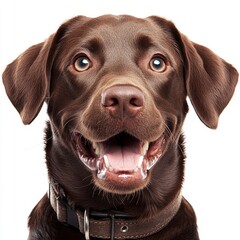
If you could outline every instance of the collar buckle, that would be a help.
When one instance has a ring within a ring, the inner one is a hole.
[[[90,217],[97,218],[97,219],[106,218],[110,218],[111,224],[111,230],[110,234],[111,238],[109,239],[114,240],[115,238],[115,219],[118,218],[131,218],[132,216],[126,213],[115,211],[105,212],[91,211],[88,209],[84,211],[84,230],[85,238],[86,240],[90,240]],[[128,230],[128,226],[122,226],[121,228],[121,232],[126,233]]]

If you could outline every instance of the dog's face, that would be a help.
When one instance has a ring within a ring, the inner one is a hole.
[[[179,127],[187,111],[181,56],[178,52],[168,34],[150,20],[137,20],[127,17],[107,17],[84,22],[79,22],[67,32],[67,37],[62,40],[57,51],[53,65],[53,74],[51,82],[49,103],[49,114],[57,129],[63,129],[62,133],[71,136],[70,144],[84,165],[92,172],[96,184],[108,191],[124,192],[136,190],[145,187],[150,178],[150,171],[165,152],[169,142],[178,135]]]
[[[159,175],[163,175],[168,182],[173,180],[172,172],[167,170],[168,165],[178,166],[162,159],[169,152],[169,148],[177,147],[182,125],[188,109],[186,99],[188,94],[199,117],[209,127],[216,128],[218,117],[231,98],[237,79],[237,71],[206,48],[192,43],[176,29],[172,23],[160,18],[152,17],[145,19],[141,19],[128,16],[105,16],[93,19],[82,17],[75,18],[62,25],[55,35],[51,36],[45,43],[34,46],[12,64],[5,73],[5,79],[13,79],[11,83],[5,81],[5,85],[10,98],[22,116],[24,123],[30,123],[36,115],[45,99],[46,100],[55,142],[65,148],[70,149],[85,171],[91,172],[95,184],[106,191],[117,193],[132,193],[147,186],[153,177],[152,172],[157,170]],[[31,80],[33,85],[26,83],[26,79]],[[177,169],[173,174],[177,175]]]

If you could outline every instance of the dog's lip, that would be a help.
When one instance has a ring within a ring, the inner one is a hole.
[[[78,132],[73,132],[73,138],[75,143],[75,147],[78,155],[80,159],[89,170],[97,172],[97,177],[102,180],[106,179],[107,175],[111,176],[115,175],[120,179],[139,178],[144,179],[146,178],[149,170],[156,164],[158,160],[162,155],[165,149],[166,143],[165,136],[163,133],[155,142],[142,141],[130,135],[125,133],[117,134],[116,136],[112,137],[105,141],[99,142],[91,142],[86,139]],[[118,145],[119,141],[121,146]]]

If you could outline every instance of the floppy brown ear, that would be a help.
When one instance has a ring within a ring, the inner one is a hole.
[[[40,110],[43,103],[48,93],[48,89],[50,84],[51,72],[52,66],[56,52],[58,44],[61,39],[69,29],[69,25],[78,24],[87,18],[83,16],[78,16],[71,19],[60,26],[57,32],[44,42],[33,46],[28,49],[22,54],[14,61],[8,65],[3,74],[3,81],[8,96],[12,103],[15,107],[19,113],[21,117],[24,124],[30,124],[34,119],[37,115]]]
[[[187,93],[195,110],[202,122],[210,128],[215,129],[218,124],[218,120],[219,116],[229,102],[234,92],[237,83],[238,77],[238,73],[234,67],[219,57],[206,47],[193,43],[184,36],[182,36],[182,40],[185,53],[185,71],[186,85]]]
[[[8,96],[12,103],[19,113],[21,117],[24,124],[30,124],[37,115],[45,99],[47,92],[48,85],[48,81],[47,64],[50,46],[51,46],[52,38],[49,38],[45,43],[41,43],[33,46],[28,49],[15,60],[7,66],[3,74],[3,82]]]
[[[61,38],[68,29],[68,24],[72,22],[70,21],[62,25],[55,34],[50,36],[46,41],[33,46],[28,49],[15,60],[7,66],[3,74],[3,82],[8,96],[12,103],[19,113],[21,117],[24,124],[30,124],[38,114],[47,95],[50,82],[51,74],[51,70],[55,52],[57,45]]]

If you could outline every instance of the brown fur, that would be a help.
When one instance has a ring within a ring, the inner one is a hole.
[[[64,189],[72,206],[84,209],[91,208],[100,210],[115,209],[127,212],[137,217],[149,217],[166,206],[181,189],[184,175],[184,144],[181,128],[188,110],[186,97],[189,97],[200,119],[210,128],[216,128],[219,116],[231,99],[237,82],[238,74],[234,68],[207,48],[192,42],[177,30],[173,23],[158,17],[152,17],[141,19],[128,16],[103,16],[95,19],[76,17],[66,22],[46,41],[28,49],[6,68],[3,79],[7,94],[22,118],[24,124],[30,124],[38,114],[44,101],[47,103],[50,121],[47,125],[46,134],[46,156],[49,177],[55,179]],[[164,153],[157,163],[149,172],[147,179],[141,184],[132,182],[126,191],[111,183],[98,180],[95,173],[88,170],[78,158],[72,137],[72,131],[77,130],[88,141],[102,141],[123,131],[143,141],[154,141],[164,133],[166,137],[166,145]],[[29,221],[30,232],[28,240],[85,239],[79,231],[71,229],[58,222],[55,213],[50,205],[48,198],[44,196],[31,213]],[[132,86],[140,90],[144,96],[144,105],[139,113],[131,112],[121,117],[113,117],[111,111],[101,107],[101,93],[114,86]],[[161,232],[143,239],[162,240],[198,240],[198,235],[195,214],[189,203],[183,199],[180,209],[172,221]],[[87,53],[92,61],[92,67],[87,71],[79,73],[73,68],[73,61],[80,52]],[[163,55],[167,63],[166,71],[159,73],[151,71],[148,64],[152,56],[157,53]]]

